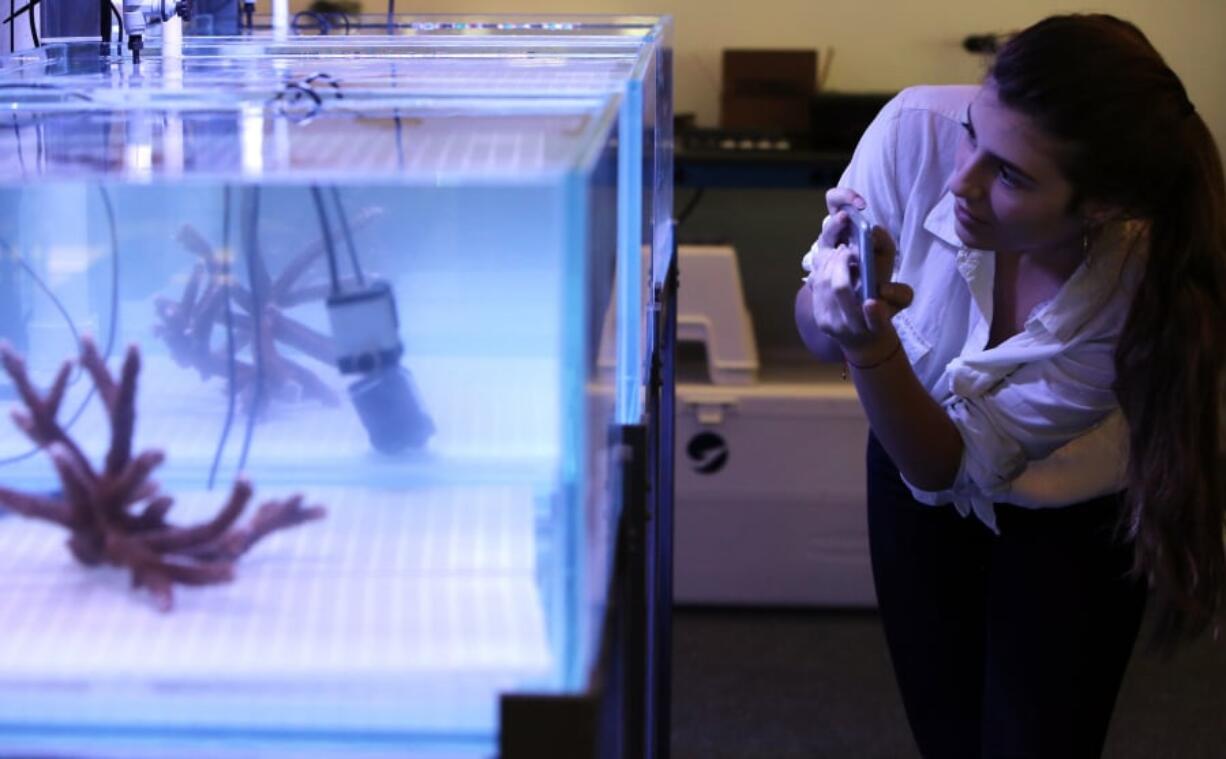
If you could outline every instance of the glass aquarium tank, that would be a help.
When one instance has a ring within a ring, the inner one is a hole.
[[[172,75],[103,64],[85,73],[71,43],[7,61],[0,91],[10,122],[0,133],[0,332],[6,344],[0,402],[17,422],[0,440],[0,617],[0,747],[95,751],[107,741],[324,745],[452,746],[485,754],[496,740],[499,695],[517,692],[571,693],[587,686],[602,621],[618,501],[609,473],[609,432],[619,405],[596,361],[603,324],[613,317],[620,335],[638,331],[648,301],[623,310],[614,282],[642,282],[641,217],[628,204],[625,119],[641,119],[624,87],[546,96],[532,91],[419,93],[372,76],[366,88],[284,75],[272,57],[216,67],[217,85],[193,80],[192,53]],[[365,59],[330,68],[330,79],[357,78]],[[636,224],[632,257],[622,239],[629,218]]]
[[[624,103],[619,116],[620,165],[619,242],[626,277],[618,282],[618,303],[628,319],[616,337],[617,368],[616,401],[618,419],[629,424],[643,414],[640,389],[646,379],[652,329],[646,319],[672,259],[672,26],[669,17],[621,15],[460,15],[296,13],[278,31],[268,13],[253,16],[253,27],[237,35],[192,35],[185,37],[181,56],[163,57],[160,25],[149,26],[145,62],[138,68],[131,66],[115,28],[114,54],[99,67],[96,40],[57,40],[27,58],[27,70],[37,76],[50,71],[63,86],[79,90],[173,86],[255,98],[275,87],[304,87],[324,98],[361,97],[388,91],[423,96],[462,94],[476,97],[518,95],[548,97],[621,93]],[[194,25],[205,32],[214,29],[204,16]],[[632,254],[637,250],[644,254],[641,264]]]

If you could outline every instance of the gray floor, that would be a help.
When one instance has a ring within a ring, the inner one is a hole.
[[[880,625],[875,613],[709,609],[679,609],[674,618],[672,748],[674,759],[845,757],[857,759],[911,759],[917,756],[893,681]],[[1113,759],[1219,759],[1226,756],[1226,640],[1216,644],[1204,639],[1168,661],[1142,651],[1134,653],[1118,703],[1104,756]]]

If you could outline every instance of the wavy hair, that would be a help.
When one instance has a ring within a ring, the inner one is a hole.
[[[1226,486],[1222,416],[1226,351],[1226,188],[1221,157],[1210,133],[1178,78],[1137,26],[1106,14],[1051,16],[1008,39],[987,73],[1004,105],[1023,113],[1068,147],[1058,159],[1075,192],[1074,212],[1086,201],[1099,201],[1149,225],[1150,250],[1144,273],[1115,351],[1115,392],[1129,426],[1130,447],[1123,533],[1135,546],[1134,570],[1148,580],[1157,607],[1153,642],[1167,648],[1221,622],[1226,605],[1226,547],[1224,541]]]

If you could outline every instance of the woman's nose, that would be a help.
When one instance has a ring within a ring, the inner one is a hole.
[[[949,189],[957,196],[973,200],[983,197],[986,191],[986,186],[983,180],[983,172],[979,170],[980,163],[973,152],[966,155],[957,163],[949,181]]]

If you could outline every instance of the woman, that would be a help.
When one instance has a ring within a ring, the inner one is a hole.
[[[804,265],[810,272],[796,299],[797,328],[814,354],[846,361],[870,422],[868,508],[873,570],[885,633],[911,728],[925,757],[1087,757],[1100,755],[1116,694],[1138,630],[1148,587],[1157,606],[1157,641],[1173,643],[1214,627],[1226,608],[1221,411],[1226,330],[1226,199],[1220,155],[1182,85],[1137,27],[1104,14],[1049,17],[1006,42],[981,87],[925,87],[906,90],[886,107],[866,132],[839,187],[827,193],[830,214]],[[859,303],[857,251],[846,245],[849,203],[873,222],[879,296]]]

